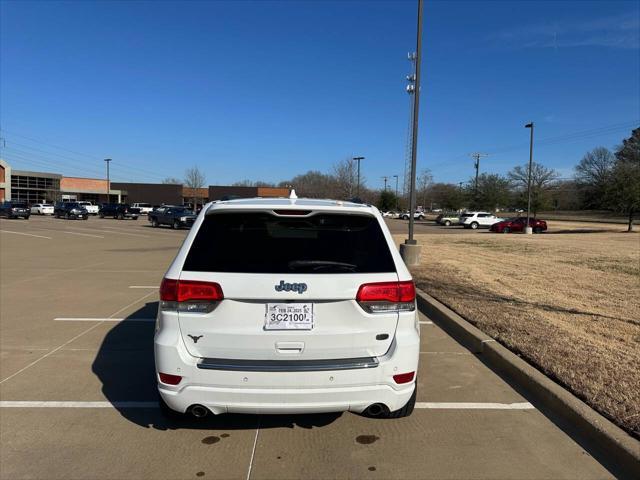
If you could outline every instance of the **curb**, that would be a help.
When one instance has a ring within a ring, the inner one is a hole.
[[[543,413],[565,430],[571,430],[571,436],[614,474],[620,478],[640,479],[640,442],[638,441],[532,366],[437,300],[421,290],[416,289],[418,309],[473,353],[482,354],[481,359],[484,363],[510,383],[526,393],[527,398]]]

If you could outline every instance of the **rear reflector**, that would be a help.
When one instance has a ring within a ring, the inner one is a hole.
[[[415,372],[407,372],[409,373],[398,374],[393,376],[394,381],[398,384],[402,384],[411,382],[413,380]]]
[[[160,299],[165,302],[208,301],[219,301],[224,298],[222,289],[219,283],[211,282],[184,280],[177,280],[164,278],[161,284],[160,291]]]
[[[159,378],[161,382],[170,385],[178,385],[180,382],[182,378],[181,376],[162,373],[159,373]]]

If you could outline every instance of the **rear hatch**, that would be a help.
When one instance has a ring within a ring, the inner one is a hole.
[[[338,214],[326,212],[305,212],[301,215],[280,215],[271,211],[217,211],[206,215],[186,258],[180,281],[215,282],[220,286],[224,299],[214,305],[213,311],[201,313],[179,312],[179,323],[186,347],[196,357],[257,360],[302,360],[354,358],[384,355],[391,346],[398,320],[398,312],[369,313],[355,299],[362,284],[399,281],[394,262],[378,220],[371,214]]]

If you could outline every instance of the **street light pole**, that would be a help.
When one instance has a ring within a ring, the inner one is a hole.
[[[416,41],[415,83],[413,110],[412,133],[412,148],[410,188],[410,201],[409,224],[408,238],[405,243],[413,246],[417,243],[414,237],[414,212],[416,208],[416,194],[415,190],[416,178],[417,148],[419,103],[420,87],[421,53],[422,27],[423,0],[418,0],[417,36]]]
[[[353,157],[353,160],[357,161],[357,193],[356,195],[359,200],[360,194],[360,161],[366,158],[363,156],[359,156],[357,157]]]
[[[398,182],[399,176],[397,175],[393,175],[393,176],[396,180],[395,194],[396,204],[396,211],[398,211]]]
[[[524,126],[530,129],[530,154],[528,170],[527,193],[528,198],[527,209],[527,220],[525,230],[525,234],[532,234],[532,229],[530,225],[531,196],[531,179],[532,169],[533,147],[534,127],[534,123],[532,122]]]
[[[106,162],[106,166],[107,186],[107,203],[110,203],[110,176],[109,169],[110,163],[113,159],[108,158],[103,160]]]

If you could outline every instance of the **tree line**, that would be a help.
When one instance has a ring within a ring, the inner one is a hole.
[[[557,210],[576,210],[585,209],[608,210],[627,215],[631,231],[634,216],[640,209],[640,128],[636,128],[613,152],[603,147],[598,147],[587,153],[575,167],[573,178],[562,179],[557,171],[536,162],[531,163],[531,211],[534,217],[541,211],[552,209]],[[426,209],[460,210],[464,208],[489,211],[527,209],[529,176],[528,164],[514,167],[505,175],[485,173],[458,184],[435,182],[428,168],[418,173],[416,180],[416,203]],[[277,183],[246,180],[235,182],[233,186],[282,187],[294,188],[299,196],[314,198],[355,199],[378,206],[382,210],[407,210],[409,201],[406,194],[395,194],[394,186],[386,190],[372,189],[366,186],[366,178],[361,174],[358,185],[356,166],[349,157],[334,164],[330,172],[312,170]],[[204,185],[204,175],[195,167],[186,172],[185,184],[196,188]],[[182,183],[175,179],[166,179],[166,183]]]

